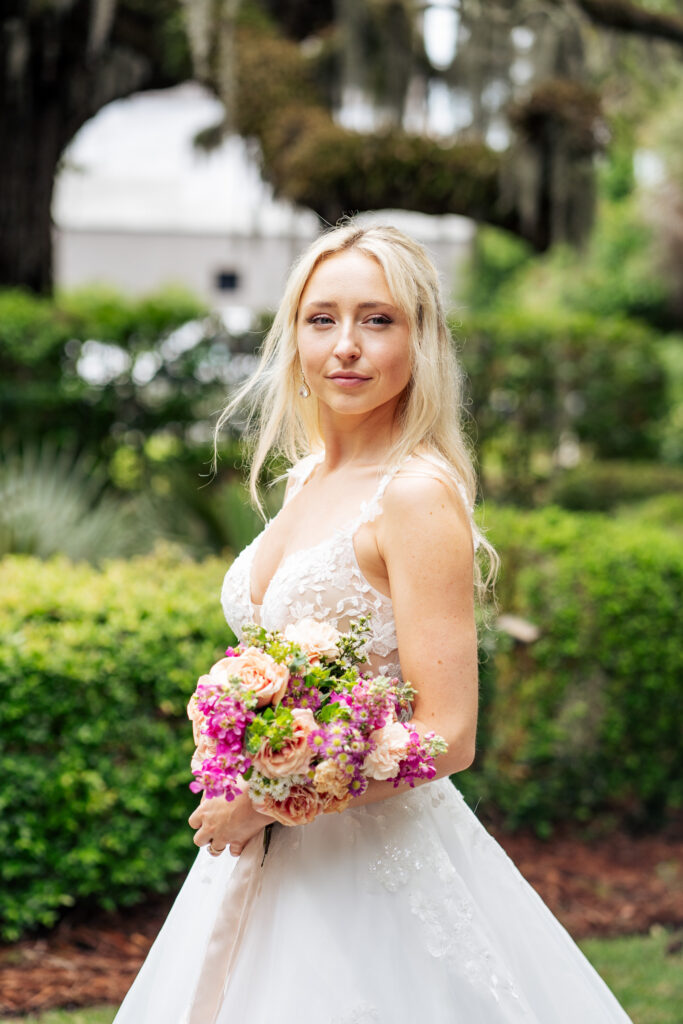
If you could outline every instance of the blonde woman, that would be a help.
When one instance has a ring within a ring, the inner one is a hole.
[[[595,1024],[629,1019],[572,941],[465,804],[449,777],[469,766],[474,756],[477,712],[476,593],[495,569],[496,554],[471,521],[476,481],[461,425],[461,379],[441,304],[436,271],[421,246],[396,229],[348,223],[321,236],[295,265],[256,372],[229,404],[220,422],[246,406],[256,445],[251,470],[252,495],[266,455],[281,452],[292,462],[283,508],[228,569],[221,596],[226,617],[236,635],[251,620],[277,630],[308,616],[346,630],[350,620],[369,613],[372,631],[367,648],[373,670],[410,679],[417,690],[411,723],[422,735],[431,728],[448,740],[448,751],[437,758],[437,777],[414,788],[376,779],[341,813],[321,814],[307,824],[275,827],[265,861],[261,834],[272,819],[255,809],[246,792],[232,802],[204,799],[190,819],[201,851],[168,919],[117,1018],[118,1024],[266,1024],[401,1024],[423,1019],[435,1024]]]

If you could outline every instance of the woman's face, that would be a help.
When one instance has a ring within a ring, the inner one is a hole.
[[[343,414],[366,414],[381,406],[396,405],[411,376],[411,340],[407,317],[394,303],[383,271],[376,259],[352,249],[325,259],[312,273],[302,293],[297,320],[297,342],[303,373],[314,395],[333,411]]]

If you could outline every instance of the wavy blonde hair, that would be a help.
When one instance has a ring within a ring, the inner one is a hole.
[[[396,228],[384,225],[362,226],[352,218],[321,234],[293,265],[278,311],[261,349],[259,365],[251,377],[237,389],[217,421],[214,440],[214,470],[220,428],[238,412],[246,416],[244,435],[252,450],[249,484],[252,499],[263,515],[263,508],[258,492],[258,479],[266,458],[272,454],[284,456],[291,463],[324,447],[319,424],[317,398],[303,399],[298,393],[302,375],[297,343],[297,322],[300,300],[310,276],[322,261],[353,248],[377,261],[384,272],[391,295],[410,323],[412,376],[396,410],[400,428],[399,439],[389,452],[384,468],[387,472],[416,450],[439,470],[444,483],[460,495],[459,483],[464,491],[471,511],[475,504],[477,484],[473,461],[463,427],[463,374],[458,362],[440,294],[438,274],[423,246]],[[475,583],[481,597],[495,578],[499,556],[479,530],[479,556],[475,561]],[[482,561],[488,566],[485,574],[482,570]]]

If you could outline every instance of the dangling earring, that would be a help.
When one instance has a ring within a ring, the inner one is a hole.
[[[302,382],[298,392],[299,396],[305,399],[309,397],[311,393],[304,376],[302,371]]]

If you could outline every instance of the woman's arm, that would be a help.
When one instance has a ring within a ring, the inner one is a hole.
[[[478,701],[477,642],[474,611],[473,548],[470,521],[461,503],[441,481],[431,476],[397,475],[387,489],[383,503],[383,514],[378,523],[377,543],[388,572],[403,677],[417,689],[411,725],[422,735],[430,729],[446,738],[449,750],[435,759],[438,778],[466,769],[474,758]],[[407,782],[394,787],[393,782],[372,780],[363,795],[352,800],[351,807],[379,801],[411,788]]]

